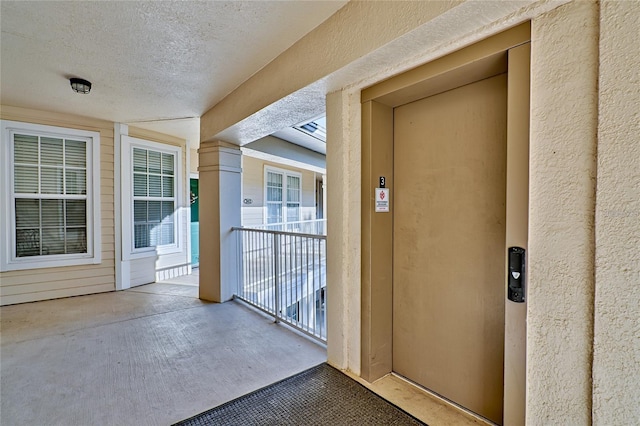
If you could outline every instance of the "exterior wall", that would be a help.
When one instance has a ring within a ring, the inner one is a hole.
[[[191,148],[190,150],[189,148],[190,162],[190,168],[189,172],[193,174],[197,174],[198,172],[198,150],[196,149]]]
[[[68,128],[94,131],[99,132],[101,141],[100,158],[101,223],[102,255],[100,264],[15,271],[4,272],[0,273],[0,292],[2,305],[12,304],[102,292],[115,291],[115,240],[114,211],[114,136],[113,123],[89,118],[6,106],[2,106],[0,114],[1,119]]]
[[[361,374],[360,362],[361,352],[361,225],[361,137],[361,120],[360,95],[358,91],[338,91],[327,96],[327,203],[327,295],[327,362],[341,369],[348,369],[357,375]]]
[[[278,100],[295,88],[304,87],[369,52],[374,48],[387,43],[407,31],[407,21],[416,26],[442,14],[456,5],[456,1],[444,1],[440,2],[406,2],[400,7],[392,2],[350,2],[334,15],[257,73],[225,99],[205,114],[201,119],[201,140],[207,140],[226,128],[235,124],[239,116],[246,117]],[[290,126],[315,114],[303,110],[301,117],[292,117]],[[278,88],[276,94],[264,90],[264,86]],[[253,135],[249,140],[254,140],[273,132],[267,131],[262,135]],[[283,75],[287,76],[286,80],[281,79]],[[270,123],[265,123],[266,130]],[[307,53],[314,52],[314,56]]]
[[[572,425],[591,424],[591,363],[593,335],[594,253],[595,165],[597,112],[598,26],[598,5],[589,1],[568,4],[532,20],[531,65],[530,214],[528,268],[527,371],[527,424],[559,424],[571,419]]]
[[[596,210],[596,257],[595,324],[593,374],[593,423],[597,425],[616,424],[640,424],[640,302],[640,195],[640,73],[640,45],[639,40],[640,8],[636,2],[603,1],[601,5],[600,24],[600,58],[597,197]]]
[[[302,174],[302,187],[301,220],[312,220],[316,218],[315,195],[315,173],[311,171],[289,166],[285,164],[277,163],[261,159],[243,155],[242,176],[242,200],[251,199],[251,204],[242,203],[242,226],[252,226],[264,224],[264,207],[265,195],[264,191],[265,183],[264,179],[266,165],[276,168],[296,172]]]
[[[439,57],[526,20],[532,20],[530,198],[527,364],[527,424],[636,424],[638,417],[640,348],[638,322],[639,247],[638,96],[638,9],[633,2],[601,1],[482,2],[423,2],[418,6],[404,2],[352,2],[262,70],[204,115],[201,122],[203,140],[218,136],[241,145],[246,137],[257,137],[248,122],[272,125],[278,117],[289,117],[305,96],[316,102],[318,93],[326,94],[328,132],[327,155],[329,219],[328,246],[329,317],[328,358],[332,365],[358,373],[360,369],[360,217],[360,89],[417,65]],[[300,51],[320,52],[321,65]],[[412,7],[425,7],[408,15],[404,13]],[[282,83],[282,75],[294,76]],[[392,3],[398,10],[385,9]]]
[[[274,156],[279,157],[283,160],[290,160],[296,163],[303,163],[316,168],[326,169],[326,156],[320,153],[301,146],[295,145],[287,141],[272,136],[268,136],[243,146],[252,150],[262,152]]]
[[[180,194],[181,198],[178,201],[179,218],[180,222],[178,234],[180,239],[179,243],[181,251],[150,258],[131,259],[131,286],[141,285],[164,279],[187,274],[189,265],[188,257],[190,240],[189,207],[189,170],[187,156],[191,154],[187,150],[186,141],[168,135],[137,128],[129,127],[129,136],[149,141],[181,147],[181,154],[182,185]]]

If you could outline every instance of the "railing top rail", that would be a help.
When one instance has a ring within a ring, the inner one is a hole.
[[[266,226],[280,226],[287,225],[285,226],[300,224],[307,224],[325,222],[328,220],[326,219],[309,219],[307,220],[291,221],[287,222],[283,222],[271,223],[255,225],[253,225],[257,227]]]
[[[285,235],[303,237],[311,238],[315,239],[326,240],[326,235],[312,234],[291,232],[285,231],[277,231],[271,230],[259,229],[248,227],[232,227],[231,230],[234,231],[252,232],[268,234]]]

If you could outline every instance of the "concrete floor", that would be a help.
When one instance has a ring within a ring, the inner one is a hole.
[[[186,418],[318,364],[327,360],[324,348],[238,303],[210,304],[197,300],[197,276],[138,287],[125,291],[0,307],[0,424],[5,425],[167,425]]]

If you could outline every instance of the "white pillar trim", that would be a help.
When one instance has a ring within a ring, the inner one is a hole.
[[[123,260],[122,241],[123,232],[122,225],[122,217],[120,213],[122,209],[121,162],[122,164],[122,136],[128,136],[129,125],[115,122],[114,127],[114,212],[117,212],[114,216],[115,234],[115,272],[116,290],[123,290],[131,288],[130,275],[130,260]]]

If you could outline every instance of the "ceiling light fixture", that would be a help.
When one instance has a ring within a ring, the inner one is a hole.
[[[77,78],[70,78],[70,83],[73,90],[78,93],[87,94],[90,92],[92,84],[88,81],[83,79]]]

